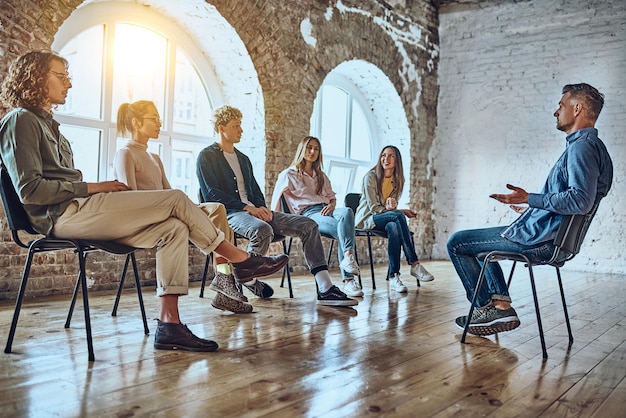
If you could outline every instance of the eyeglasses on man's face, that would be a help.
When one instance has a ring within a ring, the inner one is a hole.
[[[71,76],[65,73],[58,72],[53,70],[49,70],[49,72],[56,76],[58,79],[65,83],[67,83],[66,82],[71,84],[72,78]]]

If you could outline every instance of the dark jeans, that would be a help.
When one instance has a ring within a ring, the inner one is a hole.
[[[532,261],[550,260],[554,251],[554,246],[552,242],[546,242],[530,246],[517,243],[502,237],[501,233],[507,226],[480,229],[459,231],[452,234],[449,238],[447,244],[448,253],[466,291],[468,300],[471,302],[483,263],[476,255],[496,250],[523,253]],[[476,307],[484,306],[493,300],[511,301],[500,263],[494,262],[487,266],[485,280],[476,301]]]
[[[400,211],[389,211],[373,215],[373,220],[375,224],[375,229],[386,233],[388,238],[388,251],[389,263],[388,278],[400,272],[400,264],[401,248],[410,266],[418,260],[409,228],[406,220],[406,216]]]

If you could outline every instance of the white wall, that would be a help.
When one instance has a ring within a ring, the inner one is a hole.
[[[441,60],[439,70],[440,94],[438,106],[438,126],[432,156],[436,168],[434,208],[437,239],[432,258],[448,258],[445,246],[447,238],[455,230],[507,224],[516,218],[515,212],[487,197],[491,193],[504,193],[506,182],[520,186],[531,192],[539,192],[551,167],[564,149],[566,136],[556,129],[553,113],[560,98],[562,85],[587,81],[605,94],[605,106],[596,126],[612,157],[614,165],[614,182],[610,193],[603,201],[580,254],[567,268],[614,273],[626,273],[626,190],[625,183],[626,139],[626,1],[543,0],[520,2],[494,0],[473,4],[454,4],[441,7],[440,15]]]

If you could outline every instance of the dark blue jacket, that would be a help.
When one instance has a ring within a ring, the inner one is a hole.
[[[215,143],[201,150],[197,159],[196,171],[200,186],[202,200],[206,202],[218,202],[224,205],[228,213],[242,211],[246,204],[242,202],[237,187],[237,180],[234,173],[229,165],[219,144]],[[265,198],[254,176],[251,162],[246,155],[235,149],[244,179],[248,200],[257,207],[266,207]]]

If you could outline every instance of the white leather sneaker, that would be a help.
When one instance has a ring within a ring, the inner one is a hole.
[[[391,278],[389,280],[389,285],[390,289],[395,291],[399,293],[405,293],[407,292],[407,288],[403,283],[400,278],[400,274],[396,274]]]
[[[360,274],[360,269],[353,254],[348,254],[350,255],[345,256],[339,266],[344,272],[351,274],[356,275]]]
[[[410,274],[418,280],[420,281],[427,282],[432,281],[434,280],[434,276],[425,269],[422,264],[417,264],[416,266],[412,266],[410,270]]]
[[[349,296],[352,297],[361,297],[363,296],[363,292],[361,287],[356,279],[353,279],[349,280],[345,280],[345,282],[343,288],[344,293]]]

